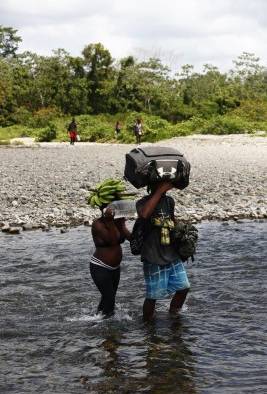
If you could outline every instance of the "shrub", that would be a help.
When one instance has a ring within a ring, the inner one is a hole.
[[[28,122],[28,125],[34,128],[41,128],[49,126],[49,124],[52,120],[61,115],[60,110],[54,107],[46,107],[48,108],[43,108],[35,112]]]
[[[219,113],[219,107],[217,103],[213,101],[208,100],[204,100],[196,104],[197,106],[197,114],[202,117],[206,118],[210,118],[210,117],[215,115]]]
[[[182,121],[184,122],[180,122],[172,126],[172,131],[170,137],[166,137],[168,138],[172,137],[185,136],[192,134],[191,126],[190,121]]]
[[[33,130],[28,128],[24,126],[18,125],[14,125],[12,126],[1,128],[0,126],[0,139],[3,140],[7,139],[18,138],[27,136],[31,136],[33,132]]]
[[[55,139],[56,139],[57,134],[57,130],[55,125],[54,123],[50,123],[46,128],[43,128],[38,131],[37,136],[37,140],[40,142],[49,142]]]
[[[142,141],[153,142],[178,136],[186,136],[193,133],[212,134],[253,133],[256,130],[267,130],[267,121],[252,121],[245,117],[237,115],[237,109],[225,115],[215,115],[208,119],[200,116],[193,116],[191,119],[173,124],[157,116],[144,113],[132,112],[121,114],[111,115],[107,114],[95,115],[81,115],[76,117],[78,128],[78,132],[82,141],[99,142],[114,141],[114,127],[117,120],[121,121],[122,129],[118,138],[118,142],[125,143],[135,143],[135,136],[133,130],[133,126],[137,118],[142,118],[144,133],[142,137]],[[67,129],[71,119],[70,117],[59,117],[47,123],[46,127],[36,128],[32,128],[20,125],[16,125],[0,128],[0,139],[5,140],[14,138],[27,136],[36,137],[38,141],[51,141],[55,139],[66,142],[69,138]]]
[[[135,142],[135,137],[133,127],[136,119],[140,118],[143,123],[143,132],[142,141],[154,142],[163,139],[167,138],[171,135],[172,131],[172,126],[167,120],[163,119],[158,116],[150,115],[143,113],[132,112],[128,114],[125,124],[124,130],[122,136],[123,142]]]
[[[205,129],[207,122],[207,120],[201,117],[193,116],[190,120],[182,122],[176,123],[178,124],[173,125],[173,130],[172,132],[173,136],[184,136],[189,135],[196,132],[200,133],[202,129]]]
[[[231,112],[234,116],[238,116],[250,121],[267,121],[267,103],[266,101],[254,100],[248,100],[241,102],[240,108],[238,108]]]
[[[29,124],[31,116],[32,116],[31,112],[29,111],[24,107],[20,107],[16,109],[16,110],[12,115],[12,119],[13,123],[18,124],[25,125]]]
[[[0,140],[0,145],[10,145],[10,140]]]
[[[204,126],[201,131],[202,134],[216,134],[220,135],[225,134],[234,134],[250,132],[253,128],[253,125],[244,119],[237,116],[229,115],[222,116],[215,116],[208,120]]]
[[[81,141],[87,141],[91,142],[100,141],[104,142],[105,141],[112,140],[114,137],[114,125],[107,122],[102,116],[82,115],[76,118],[78,126],[78,134],[80,135]],[[67,124],[66,127],[67,129]]]

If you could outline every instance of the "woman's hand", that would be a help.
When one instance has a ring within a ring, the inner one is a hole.
[[[126,227],[126,219],[124,218],[117,218],[119,219],[115,219],[116,223],[118,228],[122,230],[123,229]]]
[[[128,240],[130,240],[131,233],[130,232],[127,228],[126,225],[126,219],[124,218],[118,218],[120,219],[115,219],[115,220],[117,227],[122,235]]]
[[[110,208],[106,208],[103,215],[106,220],[108,221],[112,221],[114,219],[114,215],[115,213],[113,209],[109,207]]]

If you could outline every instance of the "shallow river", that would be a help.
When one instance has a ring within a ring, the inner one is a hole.
[[[141,264],[136,257],[131,256],[128,245],[124,245],[124,259],[117,299],[117,312],[115,317],[103,320],[94,313],[99,296],[90,277],[88,267],[89,256],[93,249],[89,228],[83,227],[72,229],[67,234],[60,234],[58,230],[47,232],[28,232],[15,236],[0,234],[0,254],[1,276],[0,299],[0,393],[47,393],[51,394],[102,393],[185,393],[267,393],[267,360],[266,275],[267,259],[266,234],[267,222],[244,222],[240,223],[204,223],[198,226],[200,233],[199,247],[195,262],[187,265],[188,274],[191,284],[191,291],[186,304],[179,317],[170,318],[167,313],[168,301],[160,302],[157,307],[157,317],[154,324],[143,324],[141,315],[144,290]]]

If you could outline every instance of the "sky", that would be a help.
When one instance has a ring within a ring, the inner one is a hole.
[[[185,64],[192,64],[198,72],[204,64],[212,64],[225,72],[232,67],[232,60],[236,59],[242,52],[251,52],[259,56],[263,65],[267,65],[267,53],[266,49],[267,35],[267,0],[130,0],[0,0],[0,25],[15,27],[23,40],[18,51],[28,50],[44,55],[51,55],[53,49],[64,48],[73,56],[80,55],[83,48],[90,43],[100,42],[110,51],[113,58],[118,59],[128,55],[133,55],[141,60],[154,56],[161,58],[163,62],[176,72]]]

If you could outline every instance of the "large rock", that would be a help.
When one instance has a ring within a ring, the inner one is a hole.
[[[24,223],[22,227],[24,231],[29,231],[34,229],[33,225],[30,223],[26,223],[25,225]]]
[[[21,230],[19,227],[10,227],[8,233],[11,234],[19,234]]]
[[[5,223],[3,227],[2,225],[2,232],[8,233],[10,229],[10,225],[7,223]]]

